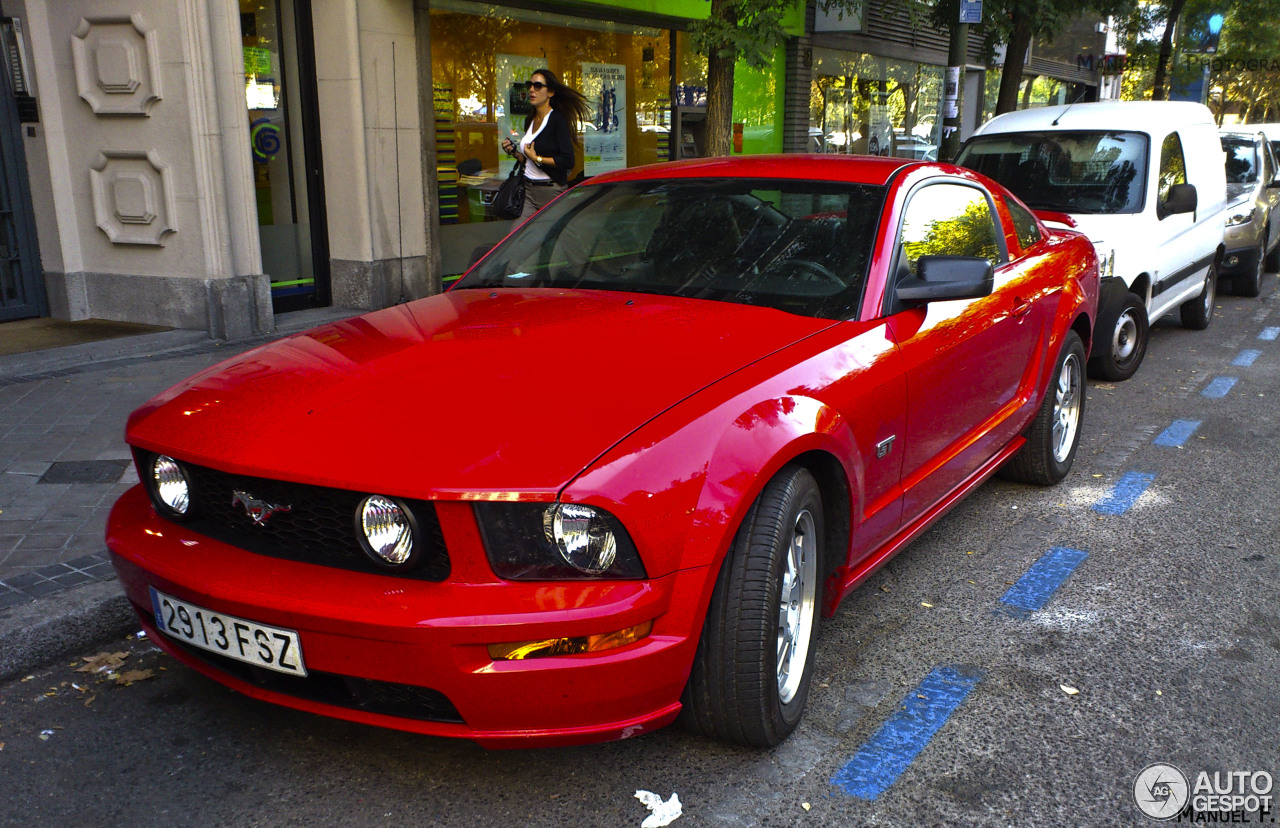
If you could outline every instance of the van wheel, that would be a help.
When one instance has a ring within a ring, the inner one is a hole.
[[[1216,297],[1217,278],[1217,269],[1216,262],[1212,262],[1208,268],[1201,293],[1180,305],[1181,322],[1184,327],[1195,330],[1203,330],[1209,326]]]
[[[1085,403],[1084,363],[1085,358],[1083,345],[1077,332],[1069,331],[1065,338],[1040,409],[1027,434],[1027,444],[1001,469],[1001,476],[1017,481],[1052,486],[1062,480],[1071,468],[1079,443]]]
[[[1126,292],[1120,306],[1099,321],[1096,331],[1102,350],[1088,362],[1089,375],[1111,381],[1123,381],[1132,377],[1144,359],[1149,337],[1149,322],[1144,304],[1135,294]]]
[[[788,736],[800,721],[812,676],[822,595],[823,513],[819,487],[809,471],[799,466],[788,466],[767,484],[739,529],[717,579],[682,702],[680,723],[690,730],[740,744],[762,747],[776,746]]]
[[[1256,264],[1250,273],[1236,275],[1232,280],[1232,291],[1235,295],[1249,297],[1257,297],[1260,293],[1261,282],[1265,269],[1265,240],[1259,244]]]

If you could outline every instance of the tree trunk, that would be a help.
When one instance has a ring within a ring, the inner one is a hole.
[[[730,156],[732,146],[732,110],[734,86],[735,54],[730,44],[722,43],[710,49],[708,54],[707,109],[705,119],[705,147],[703,152],[706,157]],[[732,27],[738,27],[737,7],[733,0],[711,0],[710,17]]]
[[[1032,37],[1030,24],[1019,11],[1014,11],[1014,25],[1009,44],[1007,45],[995,112],[996,115],[1013,111],[1017,108],[1019,88],[1022,79],[1026,53]]]
[[[1185,5],[1186,0],[1170,0],[1167,8],[1166,23],[1161,42],[1153,84],[1152,100],[1167,100],[1165,88],[1168,66],[1172,53],[1173,36],[1176,23]]]

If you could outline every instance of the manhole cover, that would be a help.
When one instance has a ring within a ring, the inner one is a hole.
[[[73,461],[54,462],[38,482],[49,484],[107,484],[117,482],[130,461],[126,459],[113,460]]]

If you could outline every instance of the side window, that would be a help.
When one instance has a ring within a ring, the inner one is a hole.
[[[950,255],[988,258],[994,266],[1000,266],[1002,255],[997,239],[996,226],[990,205],[983,191],[969,186],[942,183],[928,186],[914,193],[905,211],[901,234],[902,260],[913,276],[917,274],[917,261],[923,255]]]
[[[1025,250],[1033,246],[1041,237],[1039,227],[1033,215],[1019,203],[1011,199],[1004,199],[1010,212],[1020,245]]]
[[[1162,142],[1159,173],[1158,200],[1162,202],[1167,199],[1169,191],[1173,185],[1187,183],[1185,162],[1181,142],[1176,132],[1167,136]]]

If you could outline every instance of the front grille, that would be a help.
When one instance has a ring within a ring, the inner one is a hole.
[[[232,474],[183,462],[182,466],[191,481],[191,517],[182,522],[201,534],[257,554],[356,571],[390,574],[367,557],[356,538],[356,507],[368,493]],[[401,500],[410,511],[417,528],[416,542],[420,547],[418,565],[396,576],[441,582],[450,574],[450,560],[433,503],[422,500]],[[244,506],[234,503],[234,491],[248,492],[252,497],[290,509],[275,513],[261,524],[255,524]],[[142,457],[138,467],[147,468],[146,457]]]
[[[191,646],[166,636],[165,641],[175,644],[190,656],[219,670],[260,688],[285,695],[340,707],[405,718],[448,723],[465,723],[456,708],[443,693],[427,687],[378,681],[310,670],[305,677],[287,675],[245,663]]]

